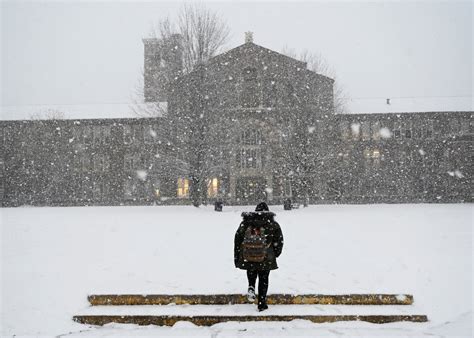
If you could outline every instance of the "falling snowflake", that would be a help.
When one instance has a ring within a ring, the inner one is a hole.
[[[353,134],[355,135],[359,135],[360,131],[360,124],[358,123],[354,123],[352,124],[351,125],[351,129]]]
[[[388,139],[391,138],[392,134],[392,133],[388,128],[384,127],[382,128],[381,128],[379,132],[380,132],[380,136],[384,139]]]
[[[147,171],[143,170],[138,170],[136,171],[137,177],[138,178],[143,181],[146,181],[147,177]]]

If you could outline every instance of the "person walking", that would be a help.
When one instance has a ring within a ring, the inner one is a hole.
[[[274,220],[275,214],[269,211],[268,205],[263,201],[256,206],[255,212],[242,212],[243,220],[236,232],[234,240],[234,259],[235,267],[240,269],[247,270],[248,286],[247,299],[252,303],[256,300],[255,289],[256,281],[258,276],[258,310],[261,311],[268,309],[266,298],[269,282],[269,277],[270,271],[278,268],[276,258],[280,257],[283,247],[283,235],[279,224]]]

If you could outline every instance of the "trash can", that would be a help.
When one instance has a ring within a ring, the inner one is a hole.
[[[291,199],[287,198],[289,199],[285,199],[284,202],[284,210],[291,210],[292,208]]]
[[[216,201],[214,204],[214,210],[220,212],[222,211],[223,206],[223,202],[221,201]]]

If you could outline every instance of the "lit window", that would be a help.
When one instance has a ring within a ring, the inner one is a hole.
[[[178,178],[178,182],[177,196],[181,198],[184,198],[189,197],[189,180],[185,178]]]
[[[217,178],[213,178],[209,180],[208,181],[208,196],[209,198],[213,198],[217,197],[218,194],[219,182]]]
[[[160,185],[160,181],[157,179],[155,179],[152,184],[152,190],[155,196],[155,198],[160,198],[161,196]]]
[[[364,156],[367,162],[368,163],[379,164],[380,162],[381,157],[381,153],[379,149],[369,150],[371,149],[365,149],[364,152]]]

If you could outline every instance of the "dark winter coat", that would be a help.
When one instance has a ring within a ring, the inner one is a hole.
[[[275,214],[268,211],[260,211],[256,212],[246,212],[242,213],[243,220],[236,232],[234,242],[234,262],[236,267],[245,270],[273,270],[278,268],[276,258],[280,256],[283,246],[283,237],[281,229],[278,223],[274,219]],[[269,245],[266,257],[264,261],[259,263],[244,261],[241,247],[244,240],[245,232],[248,227],[260,227],[263,231],[264,236]]]

